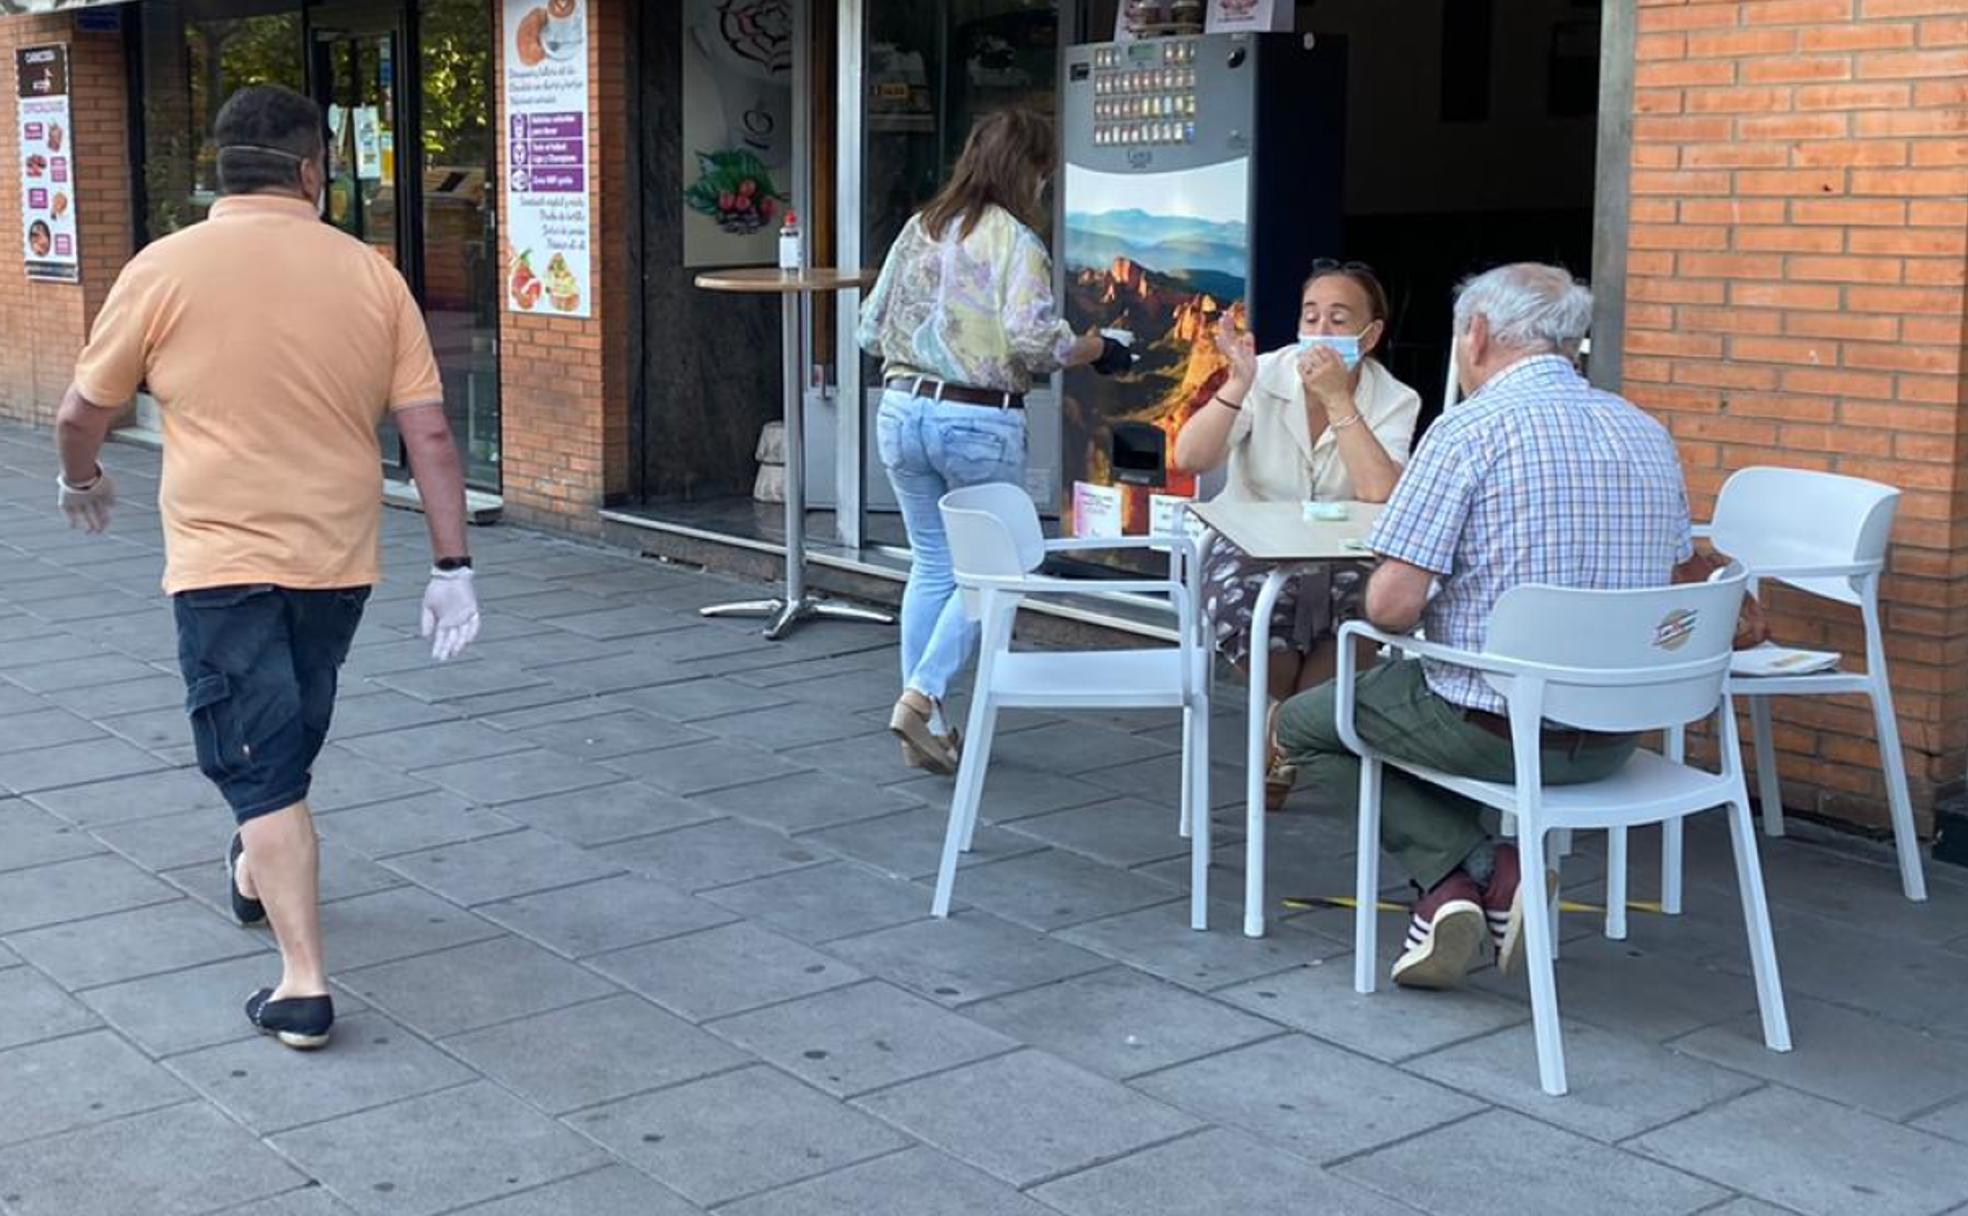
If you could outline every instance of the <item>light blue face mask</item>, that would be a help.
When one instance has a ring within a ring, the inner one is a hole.
[[[1339,355],[1348,371],[1355,370],[1362,359],[1361,343],[1359,335],[1301,335],[1297,341],[1301,354],[1317,346],[1322,346],[1332,350]]]

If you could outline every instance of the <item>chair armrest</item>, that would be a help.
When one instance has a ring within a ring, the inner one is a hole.
[[[1785,579],[1831,577],[1854,577],[1883,572],[1884,561],[1793,566],[1757,566],[1744,564],[1751,579]]]
[[[1472,652],[1417,639],[1410,635],[1396,635],[1378,629],[1363,621],[1353,620],[1342,625],[1339,635],[1342,645],[1348,637],[1362,637],[1417,656],[1472,670],[1503,675],[1548,675],[1561,669],[1528,664],[1500,656]]]
[[[1168,535],[1099,539],[1094,540],[1065,538],[1047,541],[1044,547],[1046,553],[1089,552],[1131,550],[1167,549],[1181,554],[1193,560],[1195,553],[1195,542],[1187,535]]]
[[[998,578],[967,576],[958,580],[960,586],[984,590],[994,590],[1022,594],[1046,593],[1088,595],[1119,593],[1168,595],[1187,600],[1187,588],[1168,579],[1139,580],[1069,579],[1041,576],[1027,576],[1019,578]]]
[[[1339,632],[1342,654],[1346,654],[1345,640],[1350,637],[1364,637],[1414,655],[1474,671],[1515,678],[1528,678],[1554,684],[1596,687],[1637,687],[1662,683],[1697,674],[1703,668],[1726,670],[1731,657],[1727,654],[1667,667],[1615,668],[1584,668],[1527,662],[1493,654],[1471,652],[1401,635],[1389,634],[1358,620],[1346,622]]]

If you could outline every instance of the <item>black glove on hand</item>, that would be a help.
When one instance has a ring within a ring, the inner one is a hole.
[[[1134,361],[1134,355],[1130,347],[1112,338],[1102,335],[1103,347],[1102,353],[1091,365],[1096,372],[1104,376],[1113,376],[1130,370]]]

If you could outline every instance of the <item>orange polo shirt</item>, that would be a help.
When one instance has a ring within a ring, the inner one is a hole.
[[[262,582],[301,590],[373,585],[380,576],[381,453],[376,429],[387,411],[443,402],[441,383],[422,314],[398,271],[368,246],[320,220],[313,205],[297,199],[256,195],[221,198],[205,221],[146,246],[122,271],[96,320],[75,372],[77,390],[96,406],[120,408],[144,384],[160,404],[164,439],[160,501],[166,540],[165,592]]]

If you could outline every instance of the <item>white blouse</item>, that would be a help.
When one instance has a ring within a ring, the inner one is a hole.
[[[1351,477],[1337,446],[1337,436],[1328,426],[1314,443],[1310,435],[1303,386],[1297,371],[1298,348],[1295,344],[1258,357],[1256,379],[1231,430],[1226,486],[1218,498],[1229,501],[1345,501],[1356,497]],[[1371,358],[1364,359],[1354,403],[1368,426],[1396,465],[1407,463],[1421,404],[1419,395]]]

